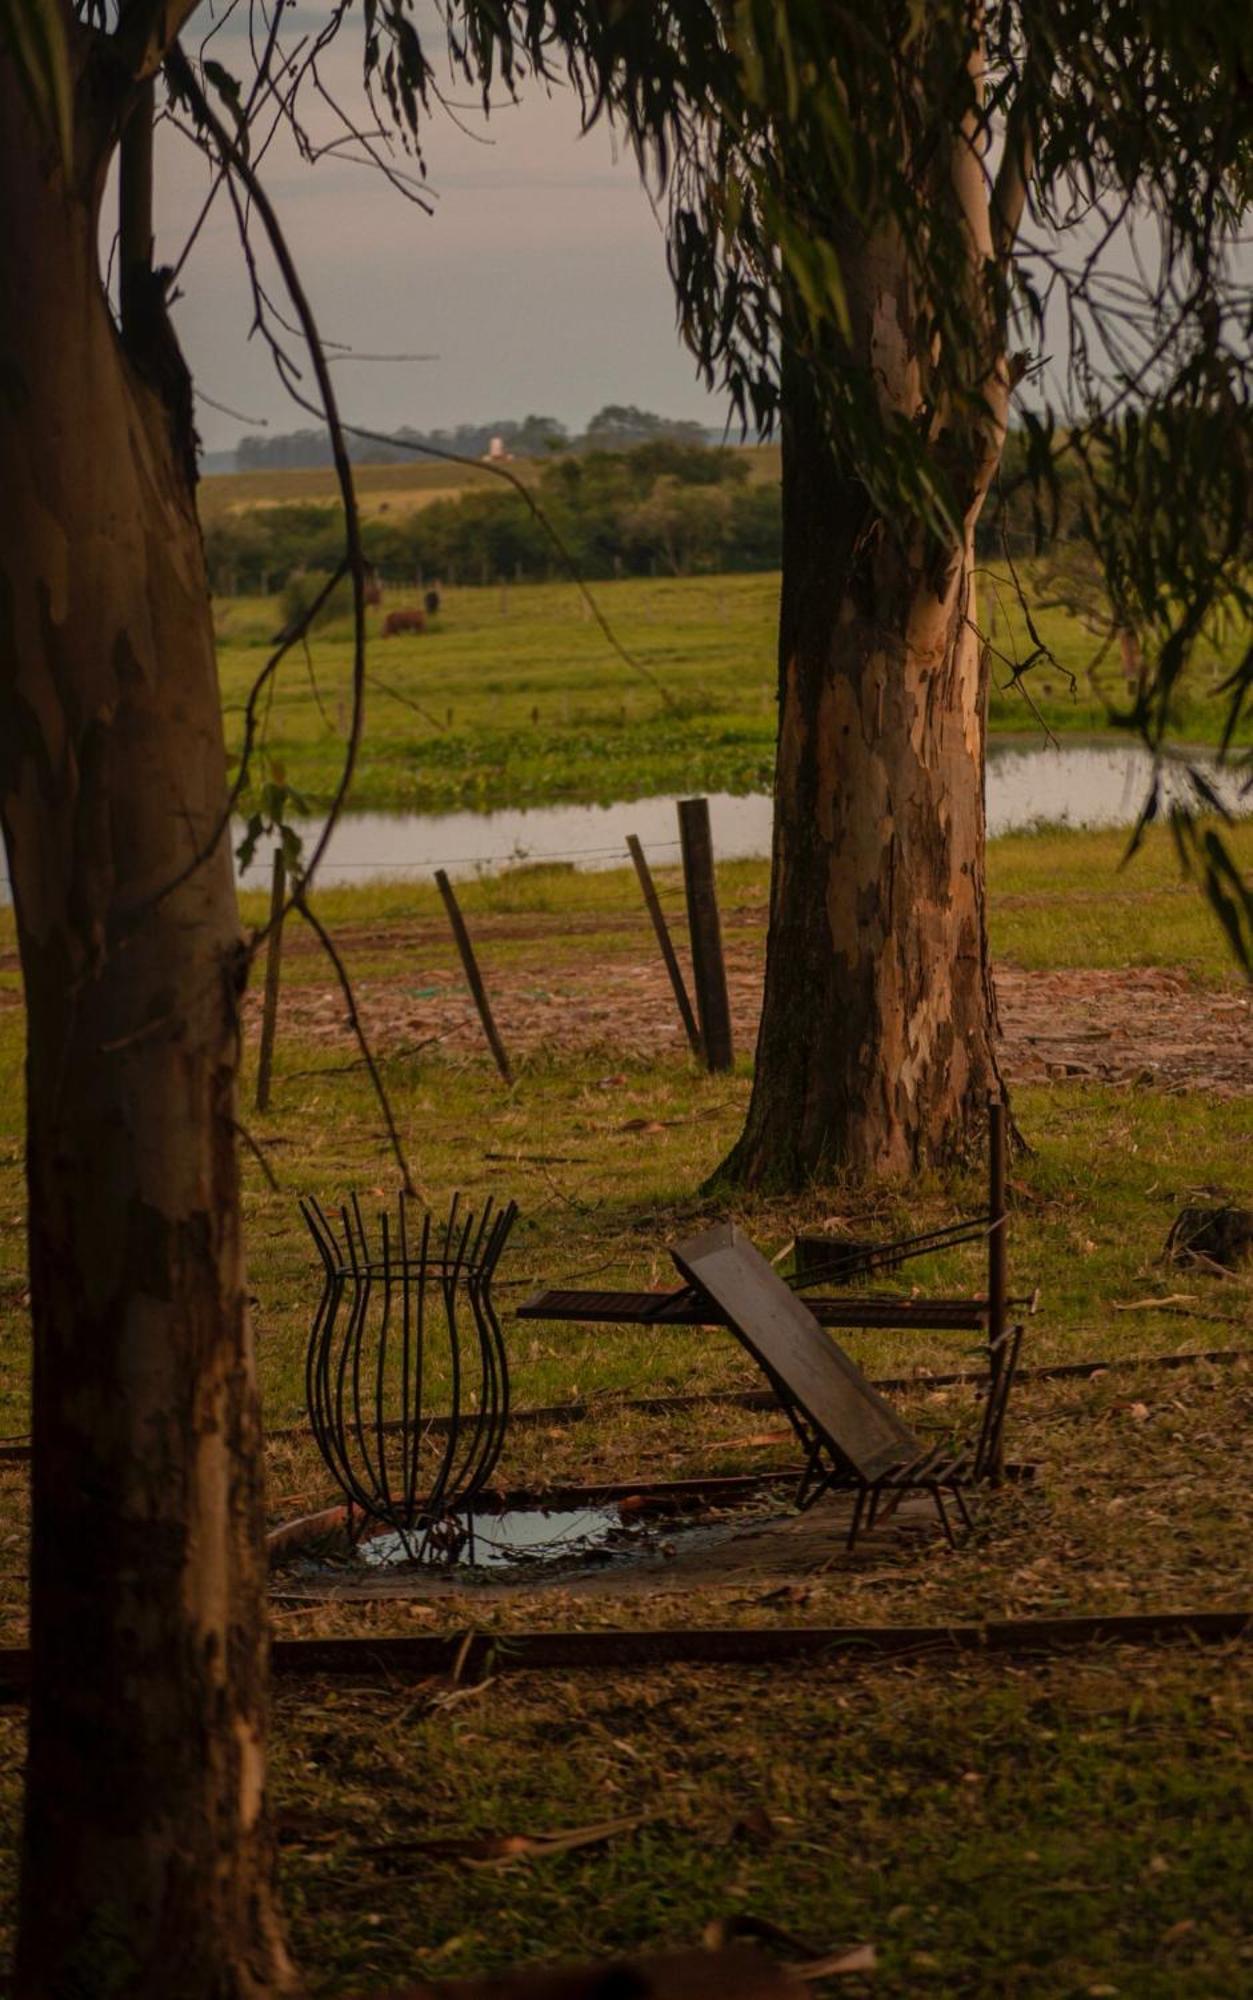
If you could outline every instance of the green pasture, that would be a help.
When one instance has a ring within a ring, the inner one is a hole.
[[[682,790],[745,792],[769,787],[775,744],[777,575],[607,581],[589,588],[627,660],[614,650],[573,583],[445,589],[440,614],[423,635],[380,636],[386,612],[410,600],[395,592],[371,614],[365,740],[351,803],[358,808],[441,811],[619,799]],[[288,655],[259,703],[257,772],[277,764],[313,809],[325,804],[335,789],[350,717],[351,642],[343,620]],[[1058,663],[1033,667],[1022,691],[1008,687],[1009,669],[995,662],[989,716],[993,732],[1104,731],[1125,694],[1114,655],[1092,670],[1099,643],[1077,618],[1056,609],[1038,612],[1038,628]],[[216,604],[223,701],[231,746],[242,745],[246,703],[283,620],[278,600],[234,598]],[[1219,686],[1238,655],[1237,636],[1226,647],[1196,660],[1180,698],[1175,722],[1180,741],[1217,741],[1226,714]],[[1001,652],[1021,658],[1029,648],[1020,611],[1004,579],[986,589],[982,617]]]

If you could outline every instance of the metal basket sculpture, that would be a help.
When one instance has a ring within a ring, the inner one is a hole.
[[[419,1556],[458,1541],[444,1530],[452,1515],[466,1509],[491,1475],[502,1449],[509,1405],[507,1358],[491,1292],[492,1278],[518,1211],[515,1203],[497,1209],[489,1198],[478,1217],[455,1195],[442,1230],[427,1211],[414,1218],[401,1195],[395,1222],[382,1212],[373,1243],[356,1196],[340,1209],[340,1237],[316,1199],[299,1204],[323,1265],[324,1283],[306,1354],[306,1389],[311,1425],[322,1457],[354,1510],[398,1533],[407,1554]],[[441,1407],[434,1415],[427,1405],[433,1393]]]

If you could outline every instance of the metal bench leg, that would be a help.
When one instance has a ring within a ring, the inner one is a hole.
[[[817,1499],[827,1483],[825,1480],[811,1493],[810,1489],[820,1463],[822,1447],[821,1440],[816,1440],[812,1446],[797,1488],[794,1503],[799,1511],[803,1511]]]
[[[948,1511],[944,1503],[940,1486],[936,1483],[931,1483],[928,1488],[932,1497],[947,1540],[951,1549],[956,1550],[957,1545]]]

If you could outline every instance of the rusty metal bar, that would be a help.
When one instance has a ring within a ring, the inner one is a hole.
[[[903,1657],[927,1653],[1026,1653],[1107,1644],[1158,1644],[1184,1640],[1218,1643],[1248,1639],[1253,1633],[1253,1610],[1149,1613],[992,1621],[980,1624],[928,1626],[628,1629],[477,1633],[376,1639],[278,1640],[271,1653],[277,1674],[360,1674],[370,1661],[386,1672],[449,1672],[459,1660],[463,1676],[544,1668],[648,1667],[667,1664],[746,1665],[784,1661],[818,1662],[838,1656]]]
[[[678,801],[678,812],[695,988],[705,1060],[710,1071],[729,1071],[733,1062],[732,1028],[721,937],[708,800],[703,797]]]
[[[498,1032],[467,929],[450,881],[445,871],[437,870],[434,878],[444,903],[464,970],[488,1043],[504,1082],[511,1084],[513,1080],[510,1064]]]
[[[718,1403],[748,1410],[771,1410],[778,1407],[778,1399],[770,1388],[747,1390],[728,1389],[636,1399],[606,1397],[603,1401],[524,1407],[510,1411],[510,1426],[534,1424],[573,1424],[620,1412],[636,1414],[676,1414]],[[1086,1378],[1105,1372],[1131,1372],[1137,1369],[1175,1368],[1198,1364],[1229,1365],[1253,1359],[1253,1349],[1225,1349],[1083,1360],[1018,1369],[1017,1382]],[[986,1385],[986,1372],[966,1371],[872,1379],[873,1387],[886,1392]],[[9,1442],[0,1447],[0,1464],[28,1462],[32,1450],[28,1442]],[[308,1435],[308,1425],[266,1427],[266,1440],[277,1441]],[[449,1418],[436,1412],[427,1421],[433,1431],[447,1425]]]
[[[657,940],[688,1041],[694,1055],[703,1060],[704,1050],[701,1036],[653,880],[641,843],[636,835],[629,834],[627,843]]]
[[[647,1669],[665,1665],[752,1666],[787,1662],[816,1665],[928,1657],[944,1663],[954,1656],[1035,1655],[1096,1646],[1153,1646],[1181,1642],[1217,1644],[1246,1641],[1253,1635],[1253,1609],[1234,1611],[1186,1611],[989,1621],[971,1624],[902,1626],[702,1627],[479,1632],[363,1638],[276,1640],[271,1649],[271,1668],[278,1677],[429,1677],[456,1674],[463,1680],[515,1671]],[[0,1649],[0,1701],[25,1699],[31,1681],[28,1649]]]

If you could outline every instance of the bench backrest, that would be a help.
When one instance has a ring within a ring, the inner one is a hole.
[[[716,1226],[677,1245],[671,1253],[682,1276],[716,1303],[745,1348],[752,1354],[789,1405],[794,1405],[832,1450],[862,1478],[871,1481],[896,1466],[912,1463],[923,1454],[919,1441],[798,1297],[733,1223]]]

